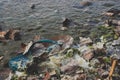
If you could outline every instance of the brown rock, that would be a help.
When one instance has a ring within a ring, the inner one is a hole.
[[[59,35],[61,36],[56,36],[51,38],[51,40],[59,41],[60,42],[64,44],[61,46],[63,50],[64,49],[69,48],[73,43],[73,37],[72,37],[69,35]]]
[[[4,36],[5,36],[5,39],[17,40],[21,40],[21,36],[22,36],[20,32],[20,30],[17,30],[12,29],[8,30]]]
[[[80,2],[80,5],[83,6],[83,7],[92,5],[92,2],[88,1],[84,1]]]
[[[1,31],[0,34],[0,38],[4,38],[6,33],[5,31]]]
[[[89,50],[87,51],[83,54],[83,58],[88,61],[93,58],[94,54],[93,51]]]
[[[39,35],[35,35],[34,37],[34,41],[37,41],[41,39],[41,36]]]

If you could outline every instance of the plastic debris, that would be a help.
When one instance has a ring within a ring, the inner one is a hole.
[[[59,44],[57,42],[52,40],[44,39],[45,40],[40,40],[36,42],[32,43],[34,42],[30,42],[26,48],[25,52],[24,52],[21,54],[13,58],[9,61],[9,65],[11,69],[15,71],[18,70],[23,70],[27,68],[27,64],[31,62],[33,59],[32,58],[34,57],[30,58],[28,57],[32,56],[33,52],[32,54],[32,48],[33,48],[35,44],[40,43],[48,43]],[[51,46],[47,48],[47,52],[49,53],[52,49]],[[40,54],[40,53],[39,52],[39,54]]]
[[[9,61],[9,66],[13,71],[20,70],[25,70],[23,69],[27,68],[27,64],[30,62],[29,58],[25,55],[24,55],[21,54],[17,56],[13,58]]]

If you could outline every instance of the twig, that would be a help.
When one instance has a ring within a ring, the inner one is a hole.
[[[117,61],[118,60],[113,60],[112,66],[109,73],[109,77],[110,79],[112,75],[116,65]]]

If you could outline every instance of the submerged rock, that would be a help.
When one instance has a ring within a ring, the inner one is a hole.
[[[69,27],[71,24],[72,22],[73,21],[67,18],[63,21],[63,27]]]
[[[81,0],[80,5],[84,7],[92,5],[92,2],[88,1],[82,1]]]
[[[33,9],[35,9],[36,5],[34,4],[32,4],[30,8]]]
[[[86,7],[91,6],[93,3],[89,1],[82,1],[78,4],[77,2],[74,6],[73,4],[73,7],[79,9]]]

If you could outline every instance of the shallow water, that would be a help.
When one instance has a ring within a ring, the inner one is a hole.
[[[90,0],[92,1],[92,5],[82,8],[80,8],[80,4],[79,4],[81,0],[0,0],[0,25],[4,28],[2,29],[6,30],[10,28],[22,28],[20,29],[24,32],[22,41],[17,41],[18,42],[12,41],[11,41],[5,45],[1,43],[0,44],[0,54],[3,55],[1,54],[5,55],[5,60],[6,58],[8,59],[11,54],[10,54],[11,52],[19,50],[21,42],[28,42],[34,38],[32,37],[36,34],[38,34],[45,37],[50,37],[56,35],[65,34],[69,34],[75,37],[75,38],[79,36],[89,36],[90,31],[96,27],[97,26],[103,24],[103,22],[105,19],[105,17],[102,13],[112,8],[117,7],[115,8],[120,8],[119,6],[120,0]],[[74,27],[72,27],[66,31],[61,31],[60,28],[62,25],[63,18],[67,18],[71,19],[75,22],[79,24]],[[30,8],[32,4],[35,4],[35,9],[32,9]],[[107,4],[109,5],[106,5]]]

